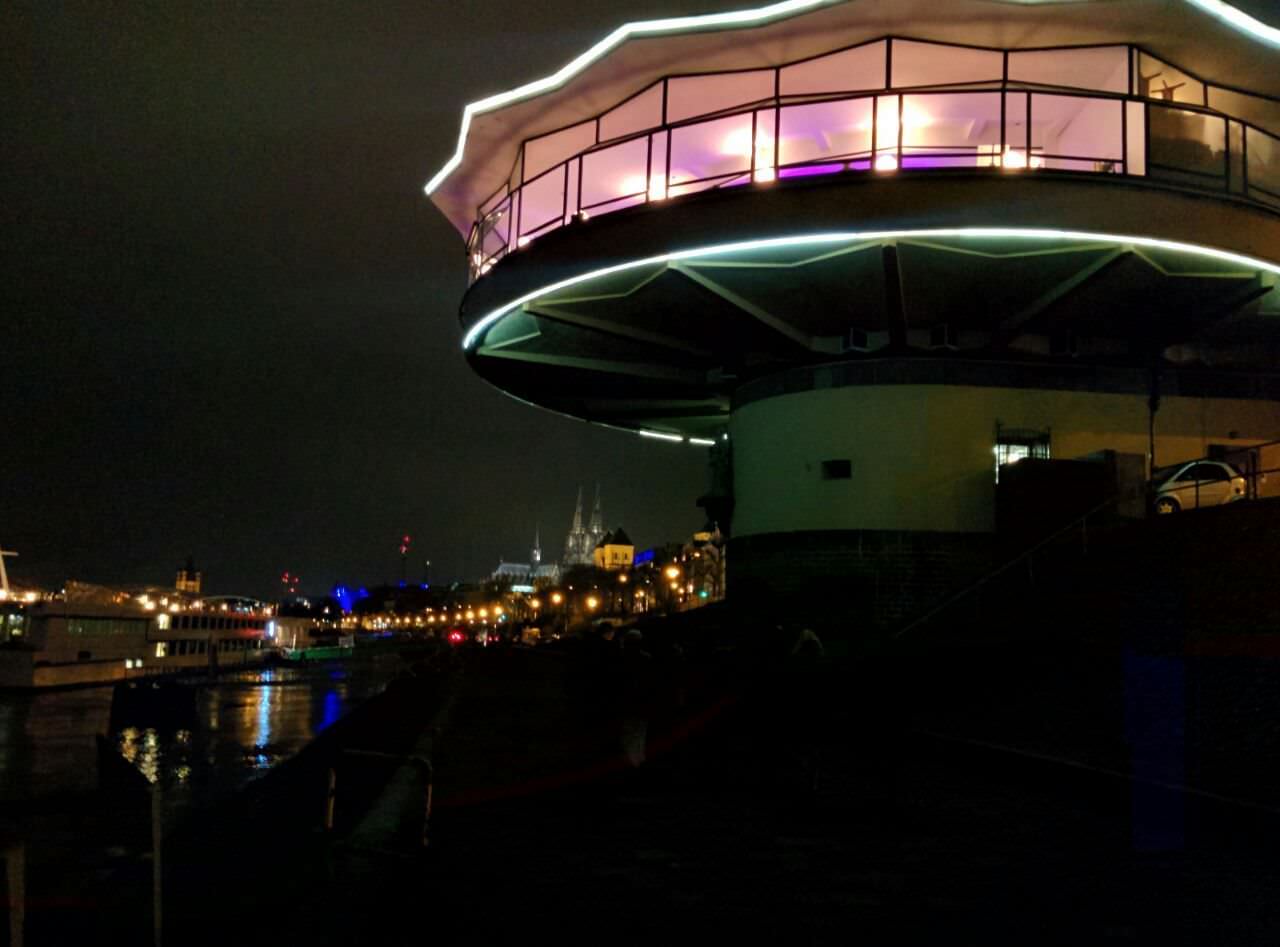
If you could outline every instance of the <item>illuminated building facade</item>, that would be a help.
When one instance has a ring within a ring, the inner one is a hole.
[[[550,77],[467,106],[457,151],[426,189],[465,240],[471,284],[461,304],[464,353],[478,374],[523,401],[660,440],[711,448],[725,477],[714,518],[731,534],[729,586],[799,589],[808,580],[844,574],[884,623],[985,565],[994,528],[994,457],[1078,458],[1108,450],[1171,462],[1280,438],[1280,379],[1274,374],[1280,320],[1280,32],[1214,0],[1087,0],[1050,4],[988,0],[792,0],[751,11],[626,25]]]
[[[628,570],[632,565],[635,551],[634,544],[622,529],[617,530],[605,532],[594,548],[593,553],[593,564],[599,569],[606,571]]]

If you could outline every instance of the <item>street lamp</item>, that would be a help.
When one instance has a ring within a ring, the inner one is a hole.
[[[588,609],[593,611],[597,608],[599,604],[599,600],[594,596],[589,596],[587,599],[587,603]]]

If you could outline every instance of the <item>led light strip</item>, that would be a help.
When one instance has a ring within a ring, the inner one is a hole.
[[[1280,47],[1280,28],[1268,25],[1222,0],[1186,0],[1188,2],[1209,14],[1223,20],[1229,25],[1270,45]]]
[[[964,228],[838,232],[758,239],[675,251],[613,265],[564,279],[528,293],[490,312],[476,322],[466,333],[462,343],[464,351],[472,349],[484,332],[504,315],[542,296],[595,279],[638,268],[737,252],[852,242],[922,239],[990,239],[1064,240],[1113,244],[1127,244],[1139,247],[1193,254],[1236,265],[1280,275],[1280,265],[1231,252],[1194,244],[1144,237],[1064,230],[1027,228],[974,227]]]
[[[453,155],[424,186],[424,193],[430,196],[461,163],[471,122],[475,115],[495,110],[518,101],[535,97],[558,88],[631,37],[758,25],[845,0],[783,0],[759,8],[704,15],[658,19],[624,24],[555,72],[527,84],[468,104],[464,109],[457,145]],[[1255,39],[1280,48],[1280,29],[1267,25],[1222,0],[1185,0],[1191,4]],[[1014,0],[1018,2],[1034,4],[1043,0]]]
[[[648,438],[674,442],[684,442],[684,437],[680,435],[654,431],[641,428],[638,432],[640,436]]]
[[[558,88],[631,37],[752,25],[756,25],[844,0],[784,0],[760,8],[694,16],[658,19],[624,24],[554,73],[519,87],[469,104],[465,107],[457,147],[453,156],[424,187],[426,195],[432,194],[461,161],[471,120],[474,115],[494,110],[515,102],[536,96]]]

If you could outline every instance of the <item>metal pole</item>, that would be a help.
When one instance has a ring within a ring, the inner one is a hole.
[[[9,909],[9,944],[13,947],[22,947],[24,934],[25,892],[25,852],[24,843],[18,842],[6,850],[5,854]]]
[[[336,768],[330,768],[328,775],[328,784],[326,798],[325,820],[324,823],[326,831],[332,831],[334,827],[334,823],[336,796]]]
[[[162,915],[162,801],[160,788],[157,783],[152,789],[151,795],[153,850],[153,939],[154,947],[162,947]]]
[[[428,762],[425,767],[426,784],[425,791],[425,807],[422,834],[422,845],[425,849],[429,844],[429,830],[433,799],[433,768]]]

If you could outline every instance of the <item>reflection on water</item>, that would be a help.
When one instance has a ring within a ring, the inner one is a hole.
[[[237,788],[264,770],[297,753],[317,733],[333,724],[354,706],[382,690],[400,668],[398,660],[354,661],[342,666],[258,669],[224,677],[211,685],[184,685],[196,688],[197,729],[166,732],[162,724],[144,728],[131,727],[111,736],[111,744],[151,782],[201,796]],[[10,800],[87,791],[98,787],[95,734],[107,734],[112,692],[110,686],[32,694],[0,694],[0,799]]]

